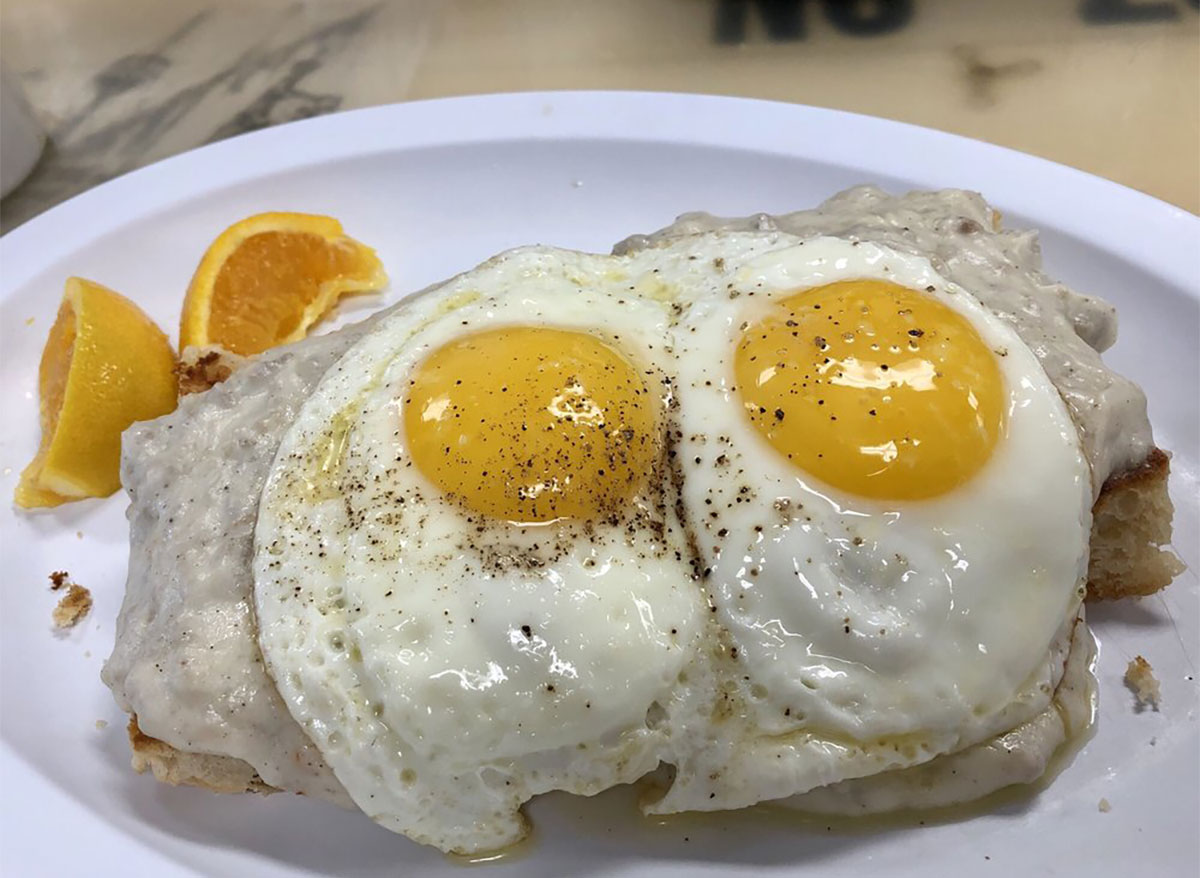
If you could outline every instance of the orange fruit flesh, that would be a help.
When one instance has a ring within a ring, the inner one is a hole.
[[[180,332],[180,347],[218,345],[238,355],[249,356],[305,337],[309,328],[326,314],[342,295],[380,289],[388,279],[374,250],[345,235],[340,222],[329,216],[276,212],[247,217],[224,230],[207,249],[191,281],[184,304]]]
[[[18,506],[51,506],[81,497],[108,495],[119,487],[120,433],[134,421],[155,417],[173,409],[176,403],[175,356],[165,335],[131,301],[95,283],[70,277],[59,313],[45,346],[39,370],[41,444],[33,461],[23,472],[14,496]],[[188,288],[181,321],[181,346],[217,344],[246,357],[304,337],[310,327],[330,310],[342,294],[380,289],[388,279],[374,251],[344,234],[340,223],[331,217],[292,213],[267,213],[249,217],[227,228],[208,248]]]
[[[54,506],[72,499],[39,487],[36,475],[41,472],[57,427],[65,395],[77,332],[75,314],[68,299],[63,299],[43,351],[39,367],[39,404],[42,435],[38,451],[34,459],[23,473],[17,488],[15,498],[18,505],[25,507]]]
[[[358,247],[347,239],[328,241],[315,234],[296,232],[261,232],[242,242],[223,264],[215,280],[210,308],[209,335],[235,353],[247,355],[263,351],[307,328],[302,323],[307,311],[322,298],[323,287],[359,273],[362,260]]]
[[[64,298],[43,352],[39,368],[40,417],[44,437],[51,437],[55,432],[66,391],[70,366],[73,355],[77,332],[74,311],[69,301]]]
[[[175,356],[166,337],[135,304],[109,289],[78,278],[68,279],[64,298],[44,349],[39,369],[40,420],[43,432],[38,452],[21,477],[13,498],[19,507],[52,506],[83,497],[108,496],[120,487],[119,470],[121,434],[134,421],[152,418],[171,411],[176,404]]]

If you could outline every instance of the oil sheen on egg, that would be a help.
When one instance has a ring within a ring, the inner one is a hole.
[[[722,282],[682,293],[682,314],[675,328],[685,509],[706,569],[705,585],[722,631],[716,659],[706,667],[713,704],[671,719],[691,730],[693,740],[677,739],[675,784],[650,810],[661,813],[738,807],[929,760],[1012,727],[1015,704],[1031,716],[1046,707],[1066,653],[1050,646],[1078,608],[1086,568],[1091,499],[1088,469],[1067,411],[1030,350],[969,294],[938,275],[927,260],[858,241],[729,234],[719,241]]]
[[[677,675],[696,650],[709,614],[677,515],[677,482],[667,473],[668,431],[675,416],[668,346],[671,313],[660,275],[687,274],[693,266],[651,254],[630,261],[533,247],[507,254],[416,298],[381,321],[332,368],[302,408],[282,444],[263,495],[256,533],[255,594],[261,650],[290,711],[310,735],[356,804],[381,825],[446,850],[471,854],[519,841],[526,829],[518,806],[535,794],[558,788],[586,795],[638,777],[657,766],[668,737],[661,721],[678,693]]]

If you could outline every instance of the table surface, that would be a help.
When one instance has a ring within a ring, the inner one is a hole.
[[[592,88],[701,92],[769,98],[869,113],[975,137],[1054,159],[1129,185],[1194,212],[1200,211],[1200,17],[1194,0],[680,0],[174,0],[5,0],[0,11],[0,47],[5,65],[19,77],[51,140],[34,173],[0,205],[0,226],[6,231],[80,191],[155,160],[245,131],[333,111],[412,99],[497,91]]]

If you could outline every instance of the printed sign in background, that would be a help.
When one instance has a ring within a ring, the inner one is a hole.
[[[746,41],[749,18],[756,12],[761,19],[767,39],[774,41],[797,41],[807,38],[809,15],[822,14],[834,28],[845,34],[867,37],[895,32],[912,24],[918,0],[876,0],[866,3],[849,0],[716,0],[715,41],[720,44],[738,44]],[[1182,17],[1182,7],[1186,2],[1194,8],[1200,6],[1200,0],[1152,0],[1146,3],[1135,0],[1082,0],[1077,7],[1080,20],[1092,24],[1136,23],[1173,21]],[[992,5],[1001,11],[1007,4],[999,0]],[[1028,24],[1035,25],[1041,16],[1031,15]],[[927,10],[935,4],[926,4]]]

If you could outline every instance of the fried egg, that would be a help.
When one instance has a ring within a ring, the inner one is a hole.
[[[701,735],[674,755],[676,781],[654,812],[733,808],[928,760],[1012,727],[1015,702],[1028,714],[1045,708],[1065,658],[1064,623],[1074,618],[1085,582],[1090,521],[1090,474],[1066,408],[1030,350],[966,291],[940,277],[927,260],[865,242],[775,235],[728,235],[719,240],[723,284],[680,294],[684,312],[675,330],[685,513],[705,565],[705,585],[722,631],[711,706],[686,720]]]
[[[611,259],[537,248],[508,254],[420,297],[386,317],[332,368],[305,404],[282,442],[263,495],[255,537],[255,597],[262,652],[290,712],[313,739],[354,802],[378,823],[447,851],[472,852],[511,844],[526,832],[518,806],[533,795],[556,788],[586,794],[637,778],[657,766],[665,734],[659,723],[681,668],[695,650],[707,611],[694,579],[667,462],[667,421],[672,402],[668,347],[670,309],[659,297],[651,257],[617,268]]]
[[[513,251],[415,298],[379,320],[326,375],[285,434],[263,493],[255,537],[255,596],[261,651],[285,701],[357,805],[380,824],[447,851],[474,852],[510,844],[526,832],[519,805],[554,788],[588,795],[670,763],[674,779],[651,813],[736,808],[931,760],[1013,727],[1047,707],[1065,660],[1086,569],[1091,493],[1088,467],[1067,410],[1034,356],[1010,328],[920,257],[860,241],[758,232],[712,232],[615,257],[538,247]]]

